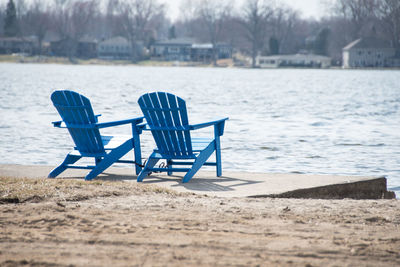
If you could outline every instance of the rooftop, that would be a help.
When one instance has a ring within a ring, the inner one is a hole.
[[[113,37],[109,39],[107,39],[99,43],[104,44],[111,45],[120,44],[118,45],[123,44],[129,44],[128,40],[126,38],[119,36],[115,37]]]
[[[259,57],[265,59],[279,60],[277,59],[286,60],[291,60],[295,59],[304,60],[308,59],[319,60],[330,60],[330,57],[320,55],[312,54],[294,54],[290,55],[281,55],[263,56]]]
[[[161,40],[156,42],[154,45],[191,45],[196,41],[192,38],[174,38],[176,39]]]
[[[193,43],[192,48],[203,49],[212,49],[213,47],[214,46],[210,43],[206,43],[204,44],[194,44]]]
[[[357,49],[374,48],[391,48],[390,44],[387,41],[373,37],[366,37],[355,40],[343,48],[343,50]]]

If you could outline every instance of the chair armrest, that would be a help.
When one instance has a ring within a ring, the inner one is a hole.
[[[223,123],[230,118],[224,118],[222,119],[199,124],[189,125],[189,129],[191,130],[195,130],[210,126],[215,125],[217,125]]]
[[[53,126],[59,128],[66,128],[66,126],[64,122],[62,121],[56,121],[52,122]]]
[[[63,121],[55,121],[57,122],[52,122],[54,127],[61,128],[68,128],[73,129],[71,128],[78,129],[92,129],[97,127],[97,125],[95,124],[68,124],[68,125]]]
[[[147,123],[142,123],[144,124],[139,124],[138,127],[139,128],[144,131],[151,131],[155,130],[162,131],[183,131],[192,130],[188,127],[190,126],[164,126],[166,127],[160,126],[162,127],[154,126],[150,127]]]
[[[145,117],[140,117],[131,119],[123,120],[122,120],[110,122],[100,123],[96,123],[96,126],[99,128],[104,128],[109,127],[122,125],[127,124],[134,124],[136,125],[143,122],[143,118]]]
[[[68,124],[68,125],[63,121],[58,121],[52,122],[54,127],[61,128],[71,128],[84,129],[103,128],[128,124],[135,124],[135,125],[140,123],[143,121],[143,117],[139,117],[137,118],[124,120],[109,122],[103,123],[83,124]]]
[[[218,120],[204,123],[185,126],[164,126],[158,127],[154,126],[150,127],[147,123],[142,123],[136,126],[139,128],[144,131],[151,131],[155,130],[168,131],[184,131],[195,130],[210,126],[215,126],[216,132],[219,136],[223,135],[225,121],[229,119],[230,118],[226,118]]]
[[[143,122],[137,125],[135,126],[142,131],[151,131],[149,124],[147,122]]]
[[[68,128],[64,121],[56,121],[52,122],[53,126],[59,128]],[[76,126],[78,128],[93,128],[93,126],[88,127],[86,126],[82,127]],[[97,122],[98,117],[103,116],[100,114],[96,115],[95,116]]]

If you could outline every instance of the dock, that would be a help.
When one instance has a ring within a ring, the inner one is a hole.
[[[151,184],[179,192],[184,192],[219,197],[260,197],[293,198],[338,199],[348,198],[357,199],[386,199],[395,198],[395,194],[387,189],[387,179],[383,176],[353,176],[331,175],[320,175],[298,174],[237,172],[235,171],[223,171],[222,177],[215,177],[215,171],[199,171],[189,183],[181,183],[182,173],[168,177],[166,174],[154,173],[143,181],[144,184]],[[47,176],[54,166],[28,165],[0,164],[0,177],[35,178],[43,178]],[[95,179],[110,180],[121,180],[125,181],[136,182],[136,176],[133,168],[111,167]],[[83,179],[89,170],[68,169],[55,179],[61,179],[65,178],[74,179]]]

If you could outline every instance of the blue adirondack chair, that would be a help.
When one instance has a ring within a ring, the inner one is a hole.
[[[54,178],[68,168],[83,169],[93,169],[86,175],[85,180],[91,180],[100,174],[115,162],[136,164],[136,174],[139,174],[141,170],[141,155],[139,134],[141,133],[141,128],[137,125],[144,121],[142,117],[125,120],[102,123],[98,123],[98,117],[101,115],[94,115],[90,101],[85,97],[75,92],[66,90],[52,92],[51,100],[61,116],[62,121],[53,122],[54,127],[67,128],[75,144],[75,149],[68,154],[63,162],[48,175],[49,178]],[[107,127],[118,126],[124,124],[131,124],[133,136],[102,136],[99,129]],[[83,157],[94,158],[95,166],[80,166],[72,165]],[[124,160],[120,160],[124,155],[134,148],[135,161]]]
[[[182,182],[188,182],[203,165],[216,166],[216,172],[218,177],[222,175],[220,141],[220,136],[223,136],[225,122],[228,118],[200,124],[192,125],[189,124],[186,105],[184,100],[170,93],[158,92],[145,94],[139,98],[138,102],[147,122],[145,130],[150,130],[157,146],[157,147],[150,156],[146,164],[138,176],[137,181],[140,182],[151,172],[160,171],[168,172],[170,176],[174,172],[186,172]],[[191,131],[214,125],[214,138],[192,138]],[[161,158],[167,161],[167,168],[156,168],[154,167]],[[206,162],[215,151],[216,162]],[[172,167],[175,165],[182,166],[187,165],[192,168],[184,168]]]

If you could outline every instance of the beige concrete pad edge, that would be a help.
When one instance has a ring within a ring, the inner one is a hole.
[[[201,171],[189,182],[184,184],[181,182],[182,174],[178,173],[172,176],[156,173],[145,179],[143,183],[147,184],[151,184],[181,192],[188,192],[212,196],[223,197],[293,197],[328,198],[393,198],[392,194],[387,195],[386,178],[382,176],[371,177],[367,176],[312,175],[298,174],[260,173],[224,171],[222,177],[216,177],[214,171]],[[0,177],[17,177],[40,178],[47,177],[48,173],[55,167],[50,166],[30,165],[0,164]],[[108,169],[96,179],[117,180],[122,180],[136,182],[136,176],[133,168],[120,167],[113,167]],[[89,170],[68,169],[57,178],[70,178],[83,179]]]

